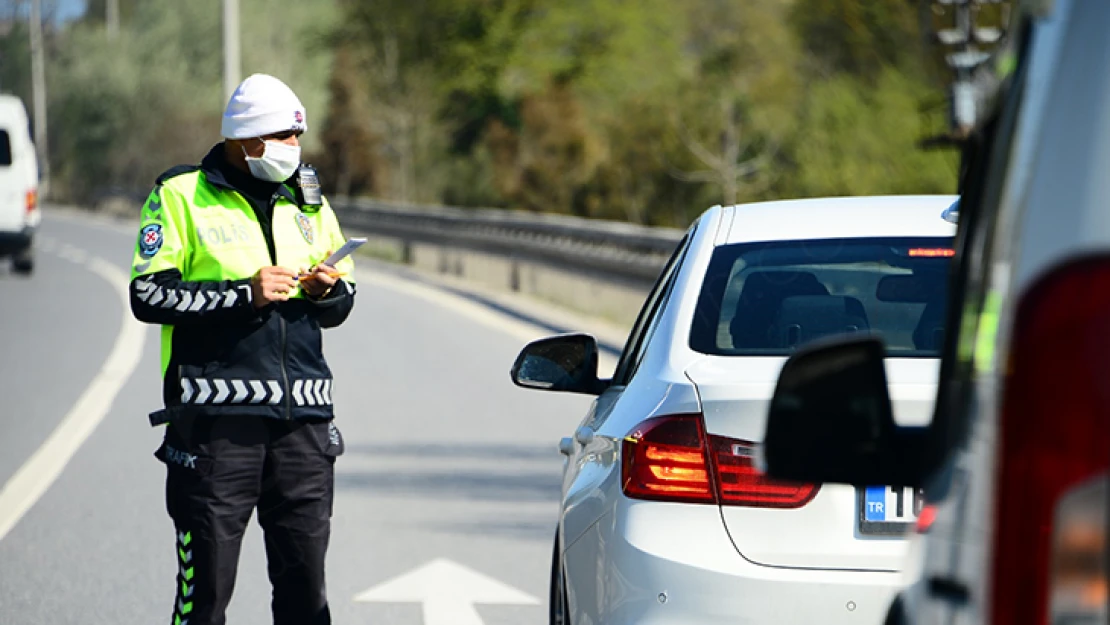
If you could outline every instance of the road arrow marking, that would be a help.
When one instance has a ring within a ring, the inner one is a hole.
[[[501,582],[446,559],[437,559],[420,567],[360,593],[353,599],[357,602],[393,603],[423,603],[423,625],[484,625],[475,608],[474,604],[539,605],[538,599]]]

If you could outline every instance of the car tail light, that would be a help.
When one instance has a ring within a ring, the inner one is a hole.
[[[937,509],[935,505],[926,505],[922,507],[916,522],[915,531],[920,534],[925,534],[931,529],[936,519]]]
[[[651,419],[644,422],[627,437],[623,446],[622,479],[625,494],[632,498],[703,503],[715,503],[716,497],[709,475],[709,469],[705,451],[705,437],[700,415],[689,414]]]
[[[35,211],[38,204],[37,191],[33,189],[27,191],[25,196],[26,208],[26,213],[29,214]]]
[[[1106,538],[1108,481],[1105,475],[1087,482],[1069,491],[1057,505],[1052,540],[1052,562],[1050,596],[1050,616],[1052,624],[1088,625],[1105,624],[1107,620],[1107,545]]]
[[[1107,505],[1094,502],[1096,496],[1087,490],[1092,479],[1104,477],[1110,464],[1110,337],[1110,257],[1077,261],[1053,272],[1024,295],[1015,319],[1008,374],[1002,403],[992,560],[991,622],[1009,625],[1047,625],[1058,609],[1071,609],[1074,596],[1085,597],[1092,606],[1087,614],[1105,614],[1105,562],[1070,565],[1079,533],[1098,527],[1100,537],[1106,523],[1083,511]],[[1084,552],[1105,559],[1104,548],[1090,546]]]
[[[817,494],[818,486],[769,479],[753,465],[753,443],[712,435],[706,435],[701,414],[684,414],[650,419],[641,424],[624,440],[622,461],[622,480],[624,493],[631,498],[666,501],[780,508],[796,508],[805,505]]]
[[[805,484],[772,479],[757,469],[753,461],[754,444],[750,442],[710,435],[710,446],[713,452],[720,503],[726,505],[779,508],[795,508],[803,506],[814,498],[819,487],[813,484]]]

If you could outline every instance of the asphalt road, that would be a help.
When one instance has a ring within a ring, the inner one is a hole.
[[[420,624],[422,595],[448,613],[472,597],[487,602],[475,608],[485,624],[546,624],[548,576],[562,461],[555,444],[573,431],[588,406],[588,398],[525,391],[512,386],[506,373],[524,340],[546,331],[452,295],[378,271],[359,270],[360,289],[354,313],[342,327],[325,332],[325,350],[335,374],[334,399],[348,451],[337,463],[337,495],[328,568],[330,598],[335,623]],[[36,462],[65,468],[0,542],[0,624],[168,623],[175,594],[176,561],[173,527],[163,508],[164,467],[152,456],[162,432],[149,426],[145,415],[160,404],[157,328],[135,326],[119,295],[120,275],[128,270],[135,228],[59,211],[48,211],[39,235],[36,273],[29,279],[12,275],[3,261],[0,268],[0,489],[26,465],[37,468],[32,481],[44,475],[31,460],[89,388],[120,387],[103,419],[68,459],[42,452]],[[245,540],[229,622],[244,625],[269,623],[270,593],[260,532],[253,521]],[[108,359],[114,348],[125,359],[140,356],[131,375]],[[388,582],[435,561],[406,588]]]

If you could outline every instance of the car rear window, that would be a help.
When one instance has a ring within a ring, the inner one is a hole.
[[[4,130],[0,130],[0,166],[10,166],[12,163],[12,153],[10,139],[8,132]]]
[[[947,291],[946,282],[953,242],[951,237],[811,240],[725,245],[714,251],[698,301],[690,338],[690,347],[700,353],[719,355],[787,355],[802,344],[831,335],[864,332],[881,335],[891,357],[937,357],[943,341]]]

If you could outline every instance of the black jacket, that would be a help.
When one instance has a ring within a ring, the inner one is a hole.
[[[164,383],[163,394],[165,408],[150,415],[153,425],[184,416],[247,414],[283,419],[332,419],[332,375],[322,352],[322,329],[340,325],[353,308],[355,289],[352,282],[341,280],[324,299],[296,298],[254,309],[249,277],[220,281],[186,281],[178,268],[142,274],[138,265],[129,289],[132,312],[139,321],[167,326],[163,338]],[[261,182],[227,164],[222,144],[215,147],[197,167],[177,167],[160,176],[144,210],[144,234],[154,222],[162,209],[162,185],[173,185],[176,176],[199,175],[196,185],[209,185],[207,197],[221,197],[242,207],[240,199],[225,194],[238,194],[255,212],[272,264],[276,264],[276,251],[284,242],[274,240],[273,216],[280,197],[297,204],[296,196],[284,185]],[[222,210],[219,205],[208,204],[199,208],[190,205],[182,210]]]

